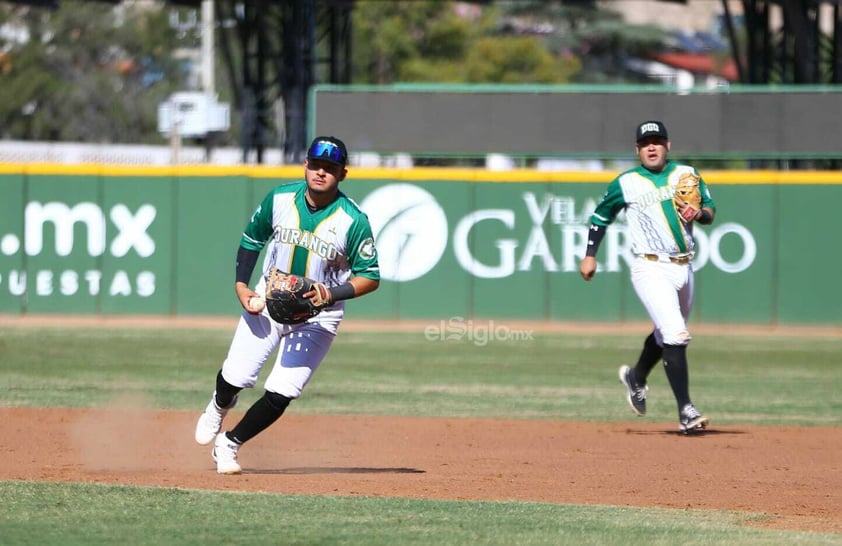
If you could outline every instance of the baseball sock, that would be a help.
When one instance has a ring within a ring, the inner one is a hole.
[[[217,375],[216,380],[216,399],[215,401],[218,407],[223,408],[229,408],[233,402],[235,397],[243,388],[233,386],[224,379],[222,375],[222,370],[220,370]]]
[[[664,365],[667,377],[679,407],[679,411],[687,404],[691,403],[689,393],[689,388],[688,367],[686,353],[687,345],[664,345],[663,350]]]
[[[638,360],[634,368],[636,379],[639,385],[645,385],[647,382],[648,375],[662,357],[663,353],[663,348],[657,342],[653,331],[646,339],[642,350]]]
[[[246,442],[270,426],[283,414],[291,399],[279,394],[266,391],[263,396],[252,405],[238,424],[232,430],[227,433],[228,438],[239,444]]]

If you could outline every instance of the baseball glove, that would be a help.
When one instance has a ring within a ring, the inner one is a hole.
[[[679,201],[687,205],[683,210],[679,209],[682,217],[687,222],[693,221],[700,208],[702,200],[699,183],[700,178],[696,175],[692,173],[685,173],[680,176],[675,190],[674,201],[677,206]]]
[[[308,278],[285,273],[274,267],[271,267],[266,277],[266,287],[265,296],[266,308],[271,318],[278,322],[286,324],[296,324],[304,322],[320,312],[321,308],[314,305],[311,299],[303,298],[303,294],[311,291],[314,283]]]

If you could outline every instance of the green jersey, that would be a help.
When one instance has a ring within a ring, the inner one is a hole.
[[[691,173],[699,177],[699,185],[702,198],[701,206],[716,210],[707,185],[693,167],[669,161],[661,172],[655,173],[640,166],[620,174],[611,182],[591,218],[593,224],[604,227],[613,222],[621,211],[625,210],[632,252],[636,255],[651,254],[682,255],[694,252],[695,244],[692,233],[693,223],[686,224],[682,221],[673,204],[673,199],[679,178],[682,174]]]
[[[363,276],[377,281],[380,277],[378,259],[371,228],[367,217],[353,200],[340,191],[336,200],[324,208],[311,211],[305,199],[306,182],[302,181],[279,186],[270,191],[255,211],[244,231],[240,245],[244,248],[260,252],[269,243],[263,265],[264,275],[273,265],[282,271],[306,277],[324,283],[329,287],[343,284],[353,276]]]

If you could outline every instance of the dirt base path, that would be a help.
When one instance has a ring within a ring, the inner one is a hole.
[[[197,413],[144,410],[89,410],[0,408],[0,479],[114,483],[169,487],[286,493],[451,499],[515,500],[557,503],[745,511],[769,515],[765,527],[842,533],[842,474],[839,461],[842,450],[842,428],[715,427],[700,437],[681,437],[672,426],[636,421],[609,424],[521,420],[444,419],[354,416],[288,415],[242,449],[240,459],[245,471],[242,476],[217,476],[208,447],[195,444],[192,437]]]
[[[0,327],[113,328],[218,329],[233,333],[240,316],[171,316],[149,315],[98,315],[0,314]],[[494,322],[514,330],[540,333],[599,334],[632,334],[645,336],[653,328],[649,322],[581,322],[498,320]],[[781,325],[694,323],[691,327],[692,333],[703,335],[733,335],[842,337],[842,325]],[[423,336],[426,327],[438,325],[438,320],[375,320],[346,318],[341,325],[341,331],[388,332],[416,332]]]

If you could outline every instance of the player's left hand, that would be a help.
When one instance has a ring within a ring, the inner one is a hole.
[[[677,211],[684,222],[689,223],[697,219],[700,213],[700,209],[689,203],[675,197],[674,201]]]
[[[311,288],[311,290],[304,294],[303,297],[309,299],[314,308],[320,309],[329,305],[333,302],[331,293],[325,284],[318,282],[314,282]]]

